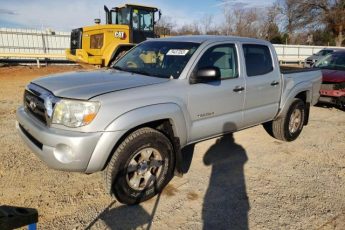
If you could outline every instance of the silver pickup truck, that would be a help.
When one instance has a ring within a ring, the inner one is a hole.
[[[318,70],[302,70],[289,73],[281,73],[276,54],[272,45],[268,42],[261,40],[237,37],[205,36],[184,36],[149,40],[133,48],[110,69],[60,74],[34,80],[26,88],[24,95],[24,105],[17,110],[17,128],[22,138],[32,151],[50,167],[55,169],[88,173],[104,171],[106,189],[122,203],[133,204],[149,199],[162,190],[174,175],[182,173],[183,156],[180,150],[187,145],[261,124],[274,137],[283,141],[294,141],[308,122],[310,106],[318,101],[322,73]]]

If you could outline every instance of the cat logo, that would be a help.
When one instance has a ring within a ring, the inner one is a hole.
[[[125,39],[126,37],[126,36],[125,32],[120,31],[116,31],[118,32],[115,32],[115,38]]]

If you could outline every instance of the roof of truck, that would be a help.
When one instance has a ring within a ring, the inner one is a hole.
[[[202,43],[207,42],[227,41],[229,41],[236,42],[236,41],[252,43],[269,43],[269,42],[264,40],[251,38],[234,36],[229,36],[209,35],[188,35],[186,36],[175,36],[162,38],[158,38],[157,40],[166,41],[186,42]]]

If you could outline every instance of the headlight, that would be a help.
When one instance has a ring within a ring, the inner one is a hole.
[[[100,106],[99,102],[80,101],[74,100],[69,100],[61,99],[55,106],[53,116],[52,123],[57,124],[61,124],[68,127],[74,127],[72,128],[84,126],[91,123],[96,116]]]

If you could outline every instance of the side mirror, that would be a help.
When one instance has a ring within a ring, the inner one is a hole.
[[[161,10],[158,10],[158,18],[155,22],[154,20],[154,24],[155,26],[158,22],[159,21],[160,21],[162,15]]]
[[[207,67],[205,68],[201,68],[197,70],[195,74],[190,77],[190,83],[192,84],[201,83],[205,83],[220,80],[221,74],[219,68],[215,67]]]

